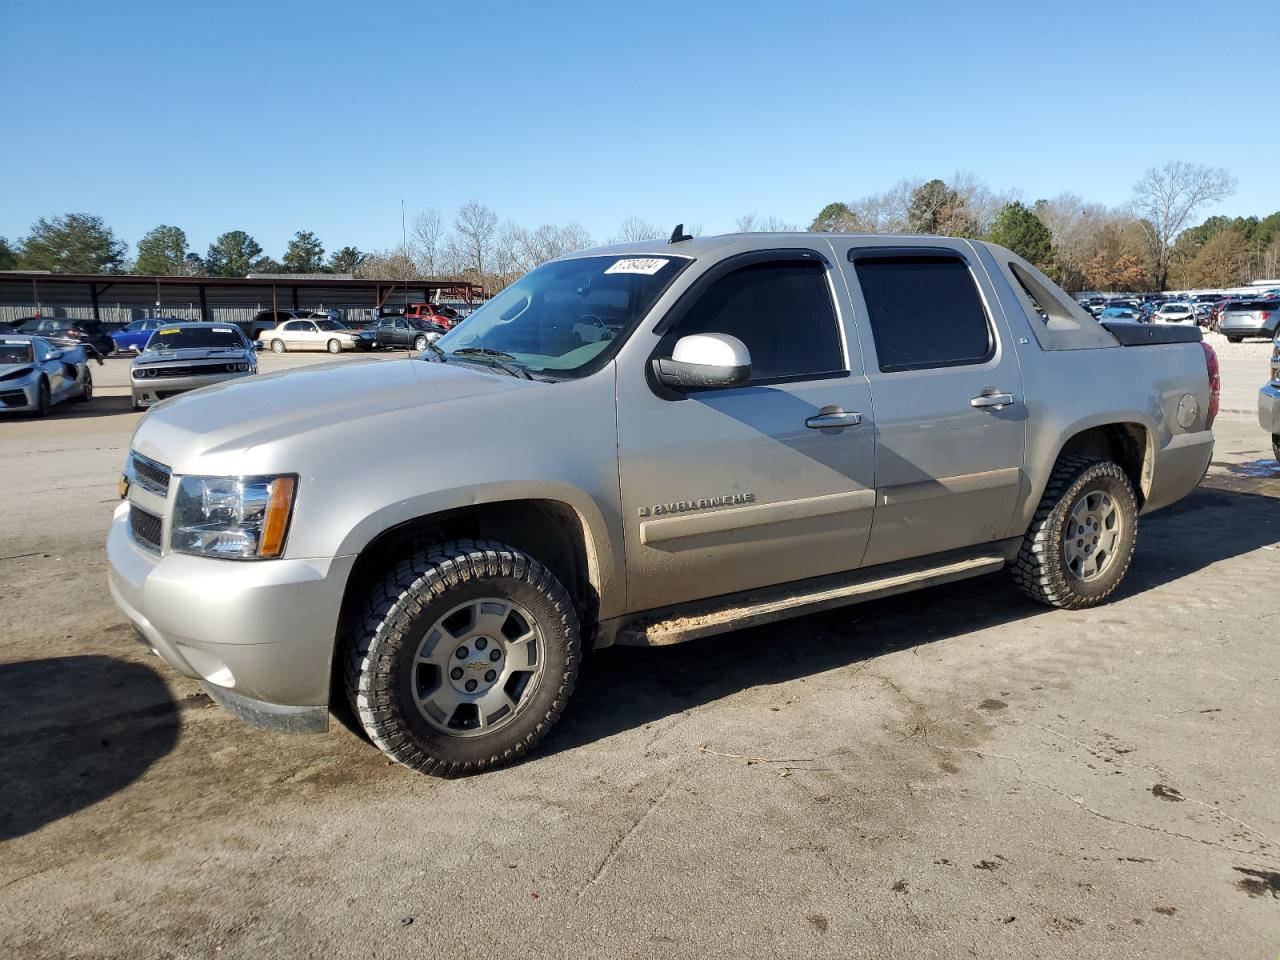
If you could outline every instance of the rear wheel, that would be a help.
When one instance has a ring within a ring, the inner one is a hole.
[[[88,402],[92,399],[93,393],[93,382],[91,372],[86,365],[84,372],[84,376],[81,393],[77,399],[81,402]]]
[[[330,354],[339,354],[341,351],[341,345],[339,341],[335,339],[330,339],[327,344],[327,349]]]
[[[422,772],[445,776],[477,772],[516,760],[531,750],[557,721],[574,689],[581,655],[579,624],[567,591],[552,573],[524,552],[492,541],[453,541],[420,553],[397,565],[372,592],[351,630],[345,665],[346,694],[362,726],[372,741],[395,761]]]
[[[272,352],[279,354],[285,353],[286,348],[284,342],[279,339],[273,339],[270,345]]]
[[[1243,341],[1243,337],[1235,336],[1228,336],[1227,339],[1229,343],[1239,343]]]
[[[1114,462],[1082,457],[1063,457],[1056,465],[1012,568],[1014,579],[1025,594],[1045,604],[1068,609],[1082,609],[1102,603],[1119,585],[1129,568],[1136,543],[1137,521],[1137,502],[1126,473]]]

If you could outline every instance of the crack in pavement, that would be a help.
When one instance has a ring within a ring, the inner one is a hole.
[[[683,771],[677,771],[662,791],[655,797],[649,801],[645,810],[611,845],[605,856],[586,883],[577,891],[576,898],[581,899],[593,885],[602,879],[610,866],[621,854],[628,842],[661,805],[684,775]]]

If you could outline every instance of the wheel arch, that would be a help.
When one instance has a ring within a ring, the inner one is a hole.
[[[1140,510],[1151,489],[1154,460],[1154,435],[1152,430],[1141,421],[1126,420],[1080,425],[1070,431],[1060,444],[1053,460],[1056,464],[1063,456],[1090,456],[1114,461],[1123,469],[1133,488]],[[1036,494],[1037,500],[1043,493],[1043,484]]]

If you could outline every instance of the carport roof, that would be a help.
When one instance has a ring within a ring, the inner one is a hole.
[[[406,284],[406,279],[356,279],[344,276],[320,275],[258,275],[245,277],[174,276],[123,274],[77,274],[34,271],[0,271],[0,282],[58,285],[69,284],[173,286],[238,287],[320,287],[370,290]],[[407,282],[414,288],[437,289],[469,289],[482,296],[481,285],[462,280],[426,280],[408,278]]]

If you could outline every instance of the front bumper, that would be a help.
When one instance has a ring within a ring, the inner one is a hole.
[[[206,386],[255,375],[256,371],[223,372],[209,375],[175,377],[159,377],[134,380],[131,373],[132,399],[135,406],[147,407],[169,397]]]
[[[32,377],[31,379],[0,383],[0,413],[19,412],[31,412],[36,410],[38,406],[38,379]]]
[[[1280,436],[1280,384],[1274,381],[1261,388],[1259,394],[1258,407],[1259,421],[1263,430],[1275,436]]]
[[[129,533],[129,505],[123,502],[116,510],[107,540],[108,578],[113,598],[148,646],[182,674],[201,681],[216,699],[242,718],[261,725],[287,729],[325,729],[330,691],[330,672],[342,598],[354,558],[233,561],[171,553],[158,554],[139,545]]]

